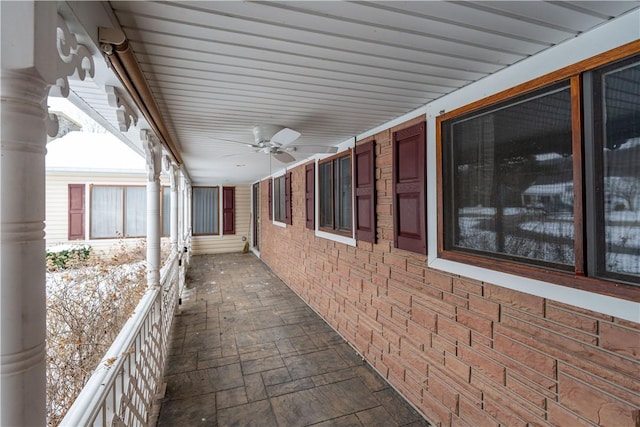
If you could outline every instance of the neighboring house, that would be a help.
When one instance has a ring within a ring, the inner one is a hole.
[[[73,131],[48,143],[46,161],[46,239],[48,247],[59,244],[87,242],[95,249],[107,250],[123,237],[140,238],[146,236],[146,167],[144,158],[109,133],[91,133]],[[162,188],[161,200],[162,206],[162,236],[169,236],[168,208],[169,204],[169,187],[168,179],[164,174],[161,178]]]
[[[88,243],[96,250],[108,250],[123,237],[130,239],[146,237],[146,193],[147,175],[145,159],[109,133],[92,133],[72,131],[48,143],[46,161],[46,241],[48,247],[60,244],[77,243]],[[193,186],[193,249],[195,253],[227,252],[240,251],[244,245],[243,237],[247,239],[250,218],[249,185],[231,187],[226,185],[221,193],[219,186]],[[168,176],[163,174],[161,178],[161,235],[166,239],[170,234],[170,184]]]

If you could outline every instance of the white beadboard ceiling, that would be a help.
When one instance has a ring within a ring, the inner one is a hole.
[[[224,141],[253,142],[252,127],[261,124],[275,124],[294,129],[302,134],[295,144],[335,145],[424,105],[429,102],[638,7],[638,1],[506,1],[466,2],[459,1],[361,2],[310,1],[298,2],[170,2],[112,1],[107,4],[126,35],[194,183],[250,183],[286,165],[268,157],[242,144]],[[81,98],[83,91],[79,88],[73,90]],[[298,160],[305,156],[293,153]]]

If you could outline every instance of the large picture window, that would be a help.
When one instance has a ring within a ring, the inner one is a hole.
[[[193,208],[193,224],[192,222],[193,235],[219,235],[220,199],[220,194],[219,187],[193,187],[193,200],[192,204]]]
[[[481,258],[487,259],[487,264],[503,260],[514,266],[525,264],[556,271],[563,270],[578,276],[605,277],[637,285],[640,281],[640,57],[636,56],[613,64],[571,75],[565,80],[477,109],[461,109],[461,114],[451,113],[441,121],[441,177],[440,202],[442,217],[439,246],[443,256],[482,264]],[[533,270],[519,270],[528,274],[533,274]]]
[[[91,190],[90,225],[90,235],[92,239],[129,237],[142,237],[146,235],[146,188],[139,186],[110,186],[92,185]]]
[[[351,236],[352,232],[352,184],[351,151],[348,151],[319,162],[318,166],[319,182],[319,228],[322,230]]]

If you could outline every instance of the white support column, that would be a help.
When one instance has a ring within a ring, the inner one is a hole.
[[[45,160],[47,133],[54,136],[57,131],[57,122],[50,120],[45,102],[50,88],[63,96],[68,94],[68,76],[77,73],[82,79],[86,70],[93,74],[93,63],[85,47],[79,44],[58,15],[55,2],[26,2],[0,2],[2,53],[1,85],[0,182],[0,316],[1,331],[0,348],[0,426],[42,426],[46,424],[46,367],[45,362],[46,312],[45,255],[44,224],[45,216]]]
[[[166,155],[164,156],[165,168],[169,172],[170,180],[170,236],[171,252],[175,253],[179,251],[178,242],[178,170],[178,166],[171,161],[169,157]]]
[[[160,180],[159,178],[161,169],[162,147],[149,130],[141,130],[141,137],[144,145],[148,176],[147,189],[147,287],[152,288],[160,286],[160,234]]]

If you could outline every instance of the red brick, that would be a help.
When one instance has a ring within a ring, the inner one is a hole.
[[[555,378],[556,368],[556,364],[554,359],[519,342],[514,339],[519,336],[516,334],[511,334],[508,336],[501,334],[496,334],[494,338],[494,349],[519,362],[550,378]],[[502,333],[509,333],[505,329]]]
[[[411,315],[411,320],[420,325],[430,330],[435,332],[437,329],[436,325],[437,321],[437,314],[434,312],[422,306],[419,303],[415,302],[412,304]]]
[[[471,341],[472,345],[477,344],[481,344],[491,348],[492,346],[493,348],[493,339],[485,336],[481,334],[474,331],[471,331]]]
[[[505,367],[495,362],[489,358],[476,351],[473,348],[463,345],[458,344],[458,357],[466,363],[471,366],[472,370],[476,369],[482,372],[498,383],[504,385],[505,383]]]
[[[476,315],[469,311],[459,308],[457,312],[457,321],[462,324],[469,328],[478,332],[485,336],[489,337],[493,337],[493,322],[490,320],[480,316]]]
[[[633,329],[620,326],[605,322],[600,322],[600,346],[606,349],[631,358],[639,362],[640,362],[640,329]],[[640,364],[639,366],[639,373],[640,371]]]
[[[476,295],[469,295],[469,309],[474,312],[478,313],[494,321],[499,321],[500,311],[500,306],[499,304]]]
[[[410,338],[420,343],[423,347],[431,347],[432,339],[432,334],[430,330],[423,327],[424,326],[419,325],[412,321],[409,321],[407,325],[407,331]]]
[[[466,344],[470,346],[470,330],[465,326],[447,318],[439,316],[437,322],[437,331],[438,335],[444,336],[448,336],[456,340]]]
[[[452,277],[438,272],[434,270],[426,270],[425,273],[425,282],[434,286],[446,292],[452,293],[453,289],[453,281]]]
[[[546,301],[547,306],[553,306],[557,307],[562,308],[569,311],[583,314],[587,316],[602,320],[608,321],[612,321],[613,319],[611,316],[596,312],[586,309],[580,308],[567,304],[551,300]]]
[[[518,416],[509,409],[492,400],[485,400],[484,404],[484,408],[487,413],[492,417],[498,420],[501,424],[512,427],[527,427],[528,422]]]
[[[450,426],[451,422],[451,414],[450,410],[436,399],[431,396],[428,392],[424,392],[423,397],[421,408],[425,408],[423,409],[428,419],[433,422],[438,423],[443,426]]]
[[[457,357],[450,353],[445,353],[445,365],[451,372],[456,374],[462,379],[468,382],[470,381],[470,376],[471,368],[467,365],[458,359]]]
[[[539,297],[527,294],[506,288],[485,283],[484,294],[487,298],[513,307],[518,309],[543,316],[544,314],[545,300]]]
[[[506,385],[511,391],[515,393],[523,399],[531,404],[544,410],[546,403],[546,397],[529,387],[522,382],[518,381],[513,375],[506,375]]]
[[[448,352],[454,354],[456,353],[456,343],[449,338],[445,338],[434,334],[432,336],[431,347],[435,350],[443,353]]]
[[[603,393],[587,384],[561,373],[559,380],[559,402],[569,409],[586,418],[592,422],[603,426],[630,427],[637,427],[640,422],[640,414],[639,410],[615,399]]]
[[[592,387],[600,392],[606,393],[614,397],[635,407],[640,408],[640,394],[626,388],[620,384],[605,380],[591,373],[559,361],[558,369],[559,373],[565,374],[590,385]],[[637,383],[638,378],[635,378]],[[640,367],[638,372],[640,373]]]
[[[468,401],[462,396],[459,397],[459,417],[471,426],[492,427],[490,426],[498,427],[498,421],[485,412],[478,406]]]
[[[406,271],[406,267],[407,263],[406,257],[401,256],[396,254],[389,253],[384,255],[384,263],[392,268],[394,268]]]
[[[506,325],[513,324],[513,319],[520,319],[526,322],[548,330],[557,332],[563,336],[570,337],[589,344],[597,344],[597,337],[593,334],[587,333],[581,330],[565,326],[556,322],[518,310],[507,307],[502,310],[502,323]]]
[[[552,425],[559,426],[589,427],[593,427],[597,424],[593,424],[564,407],[553,401],[548,400],[547,406],[548,420]]]
[[[483,295],[483,284],[480,282],[474,281],[470,279],[466,279],[456,278],[453,281],[454,290],[456,288],[462,290],[467,293],[474,294],[479,296]]]
[[[393,280],[389,279],[388,284],[388,295],[390,299],[405,306],[408,309],[411,305],[411,293],[405,291],[404,287],[400,283]]]
[[[454,414],[458,415],[458,394],[444,382],[440,381],[437,377],[430,377],[428,380],[428,386],[427,390],[430,395],[441,403],[446,407]]]
[[[598,330],[598,324],[597,319],[585,316],[581,314],[557,307],[553,305],[547,304],[546,311],[546,317],[549,319],[570,327],[582,330],[589,333],[596,334]]]
[[[483,393],[482,390],[471,384],[467,381],[457,376],[450,375],[449,369],[441,365],[437,365],[432,363],[429,367],[429,377],[436,377],[450,386],[459,394],[461,398],[463,397],[476,405],[481,406]]]
[[[425,294],[420,294],[418,295],[414,295],[412,300],[429,309],[437,313],[440,317],[444,316],[451,319],[455,319],[456,310],[456,306],[448,303],[438,298],[431,295]]]
[[[588,344],[580,342],[565,336],[516,319],[511,319],[511,325],[507,324],[504,318],[502,323],[496,326],[495,332],[517,329],[521,331],[520,340],[543,351],[553,357],[571,364],[590,364],[598,370],[598,366],[637,377],[638,364],[626,357],[622,357],[616,354]]]
[[[404,382],[405,369],[399,356],[394,354],[384,354],[383,357],[383,363],[389,368],[390,376],[392,372],[394,374]]]
[[[442,300],[453,305],[458,306],[456,307],[468,308],[468,300],[466,296],[455,295],[454,293],[442,292]]]

